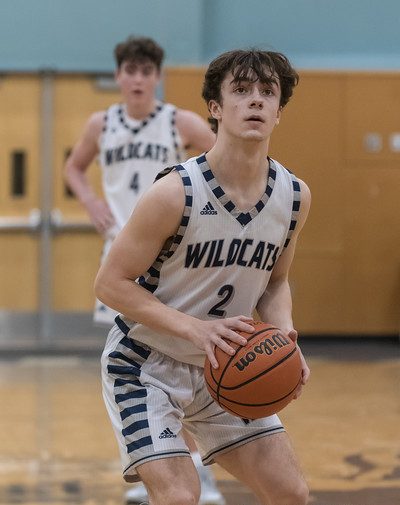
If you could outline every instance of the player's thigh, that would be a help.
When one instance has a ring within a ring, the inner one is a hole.
[[[247,485],[259,496],[264,494],[264,489],[273,490],[278,494],[287,494],[300,487],[305,487],[305,481],[298,460],[288,436],[286,432],[282,432],[254,440],[214,459],[216,462],[238,479]]]
[[[152,503],[166,505],[178,503],[196,503],[200,495],[200,485],[197,472],[191,458],[192,457],[172,457],[151,461],[138,466],[136,470],[146,487]]]

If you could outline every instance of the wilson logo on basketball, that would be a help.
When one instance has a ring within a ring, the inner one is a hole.
[[[268,338],[267,338],[256,345],[247,354],[234,364],[239,371],[242,371],[251,363],[258,357],[256,356],[262,354],[271,355],[274,351],[287,345],[291,342],[282,335],[283,334],[277,333]]]

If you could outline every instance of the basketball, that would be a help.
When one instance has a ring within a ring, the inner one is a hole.
[[[238,332],[248,340],[247,344],[243,346],[230,342],[230,346],[236,348],[236,354],[232,356],[227,354],[217,347],[214,352],[219,365],[219,369],[213,369],[207,357],[205,361],[204,375],[207,387],[212,397],[223,409],[232,414],[247,419],[255,419],[269,416],[283,409],[291,401],[302,378],[302,370],[300,353],[295,343],[283,334],[280,329],[270,324],[254,320],[251,324],[255,327],[254,333]]]

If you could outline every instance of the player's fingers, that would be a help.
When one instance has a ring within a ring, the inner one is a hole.
[[[220,338],[216,340],[215,345],[217,346],[223,351],[227,354],[232,356],[233,355],[234,355],[236,351],[235,350],[225,339],[221,338]]]
[[[292,330],[288,333],[288,336],[293,342],[297,342],[298,336],[298,332],[296,330]]]
[[[293,397],[293,399],[297,399],[301,396],[302,392],[303,385],[302,380],[297,387],[295,393]]]
[[[208,346],[206,349],[206,353],[208,358],[210,362],[212,367],[215,369],[219,368],[219,365],[214,353],[214,346]]]
[[[254,326],[252,326],[250,322],[254,321],[250,318],[246,318],[246,316],[240,316],[236,318],[232,318],[233,320],[231,324],[230,323],[230,328],[236,331],[241,331],[249,333],[253,333],[255,330]],[[248,322],[245,321],[250,321]]]
[[[223,335],[224,339],[227,339],[242,346],[247,344],[247,340],[246,338],[235,331],[231,329],[227,329],[224,333]]]
[[[302,371],[302,383],[304,386],[309,379],[311,373],[309,368],[308,367],[304,367]]]
[[[99,234],[103,234],[105,232],[105,228],[101,221],[95,220],[93,220],[92,222],[96,229]]]

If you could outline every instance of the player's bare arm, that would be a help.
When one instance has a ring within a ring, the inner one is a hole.
[[[294,257],[298,236],[306,221],[309,212],[311,201],[311,197],[310,190],[304,182],[299,180],[301,191],[301,201],[299,217],[297,225],[289,244],[276,263],[266,290],[260,299],[257,306],[257,311],[261,319],[276,325],[278,327],[293,340],[296,341],[298,336],[297,331],[293,328],[292,313],[292,300],[288,277],[290,268]],[[309,377],[310,371],[302,354],[303,378],[302,383],[305,384]],[[299,390],[296,397],[300,395],[301,390]]]
[[[176,173],[172,173],[155,183],[139,202],[127,224],[116,238],[108,255],[97,276],[95,287],[96,295],[102,302],[120,312],[130,319],[141,323],[162,334],[173,335],[192,341],[195,345],[206,352],[214,366],[219,367],[214,355],[215,346],[232,355],[234,350],[227,341],[245,344],[247,340],[235,331],[253,331],[253,327],[246,322],[249,318],[241,316],[219,320],[204,321],[185,314],[163,304],[150,292],[135,282],[138,277],[146,272],[158,256],[160,251],[169,238],[175,235],[179,227],[184,208],[185,195],[180,176]]]
[[[98,145],[98,140],[101,134],[104,122],[104,112],[100,111],[91,115],[86,124],[82,134],[67,160],[65,167],[65,177],[68,184],[71,189],[86,209],[94,225],[99,233],[104,234],[114,223],[114,219],[108,206],[104,199],[98,197],[90,184],[86,174],[87,169],[97,155],[99,150]]]
[[[191,148],[201,152],[209,151],[214,145],[216,137],[208,124],[201,116],[194,112],[188,110],[178,109],[176,116],[176,125],[185,148]]]

